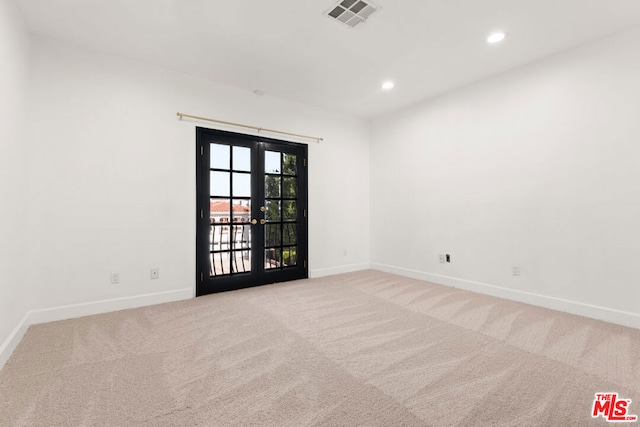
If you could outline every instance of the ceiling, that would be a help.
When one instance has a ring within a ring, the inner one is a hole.
[[[251,91],[260,90],[266,94],[367,118],[375,117],[435,96],[486,77],[640,24],[640,1],[633,0],[375,0],[380,9],[365,22],[352,29],[323,15],[337,2],[330,0],[17,0],[32,33],[78,44],[154,64]],[[510,35],[501,44],[489,45],[485,41],[489,33],[498,28]],[[385,92],[379,87],[386,78],[396,82],[394,90]]]

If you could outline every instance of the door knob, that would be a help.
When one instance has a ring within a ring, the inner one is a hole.
[[[252,225],[256,225],[257,224],[257,220],[256,219],[252,219],[251,222]]]
[[[261,206],[260,209],[261,212],[265,212],[265,206]]]
[[[266,220],[265,219],[261,219],[260,222],[260,224],[264,225],[266,222]]]

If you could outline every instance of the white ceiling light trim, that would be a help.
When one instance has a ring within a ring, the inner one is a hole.
[[[380,7],[367,0],[341,0],[324,14],[329,17],[343,23],[352,28],[365,21]]]
[[[395,84],[394,82],[389,80],[390,81],[385,81],[381,86],[383,90],[390,90],[394,88]]]
[[[496,44],[502,42],[507,36],[506,32],[501,31],[497,31],[490,34],[487,39],[487,43],[492,44]]]

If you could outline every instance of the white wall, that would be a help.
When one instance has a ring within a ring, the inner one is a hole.
[[[27,82],[29,70],[29,38],[24,23],[12,0],[0,0],[0,56],[2,63],[0,67],[0,366],[2,366],[2,354],[8,344],[7,340],[25,314],[27,305],[23,297],[26,274],[25,251],[25,220],[27,196],[26,144],[24,138],[24,110],[27,92]]]
[[[635,29],[484,81],[392,115],[374,121],[371,154],[371,261],[376,268],[640,327],[640,187],[640,119],[640,29]],[[452,254],[452,264],[438,262],[438,253]],[[513,264],[521,266],[521,277],[511,276]]]
[[[26,311],[34,321],[81,313],[119,306],[115,301],[149,295],[186,296],[193,294],[195,273],[195,126],[207,124],[176,120],[177,111],[325,137],[323,144],[310,143],[310,266],[312,277],[364,268],[371,262],[378,268],[639,326],[640,289],[633,284],[640,271],[640,203],[637,194],[640,125],[636,119],[640,98],[640,58],[635,48],[640,39],[640,30],[631,31],[465,88],[413,108],[374,121],[371,135],[368,122],[319,109],[220,85],[186,75],[38,37],[33,38],[29,63],[29,41],[11,0],[0,0],[2,113],[0,191],[3,202],[0,227],[0,342],[5,342]],[[21,107],[29,84],[28,122],[25,127]],[[437,253],[452,253],[453,264],[439,265]],[[161,280],[150,281],[149,268],[160,267]],[[109,284],[109,272],[119,271],[121,284]],[[510,276],[513,264],[521,265],[521,277]]]
[[[324,143],[309,143],[310,267],[312,275],[367,267],[369,254],[368,189],[369,130],[367,122],[291,102],[219,85],[182,74],[42,38],[36,36],[33,40],[33,95],[29,111],[30,170],[31,200],[29,262],[32,267],[28,275],[30,307],[36,309],[163,292],[194,292],[195,282],[195,127],[208,124],[177,120],[176,112],[198,115],[324,137]],[[160,268],[160,280],[150,281],[149,271],[153,267]],[[120,285],[110,285],[110,272],[120,272]]]

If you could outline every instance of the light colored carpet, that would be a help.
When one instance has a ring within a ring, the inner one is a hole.
[[[468,425],[533,426],[608,425],[604,420],[590,417],[595,392],[617,392],[632,400],[630,414],[640,414],[640,331],[374,271],[362,272],[267,286],[161,305],[33,326],[0,374],[0,426],[150,425],[157,426],[441,426]]]

